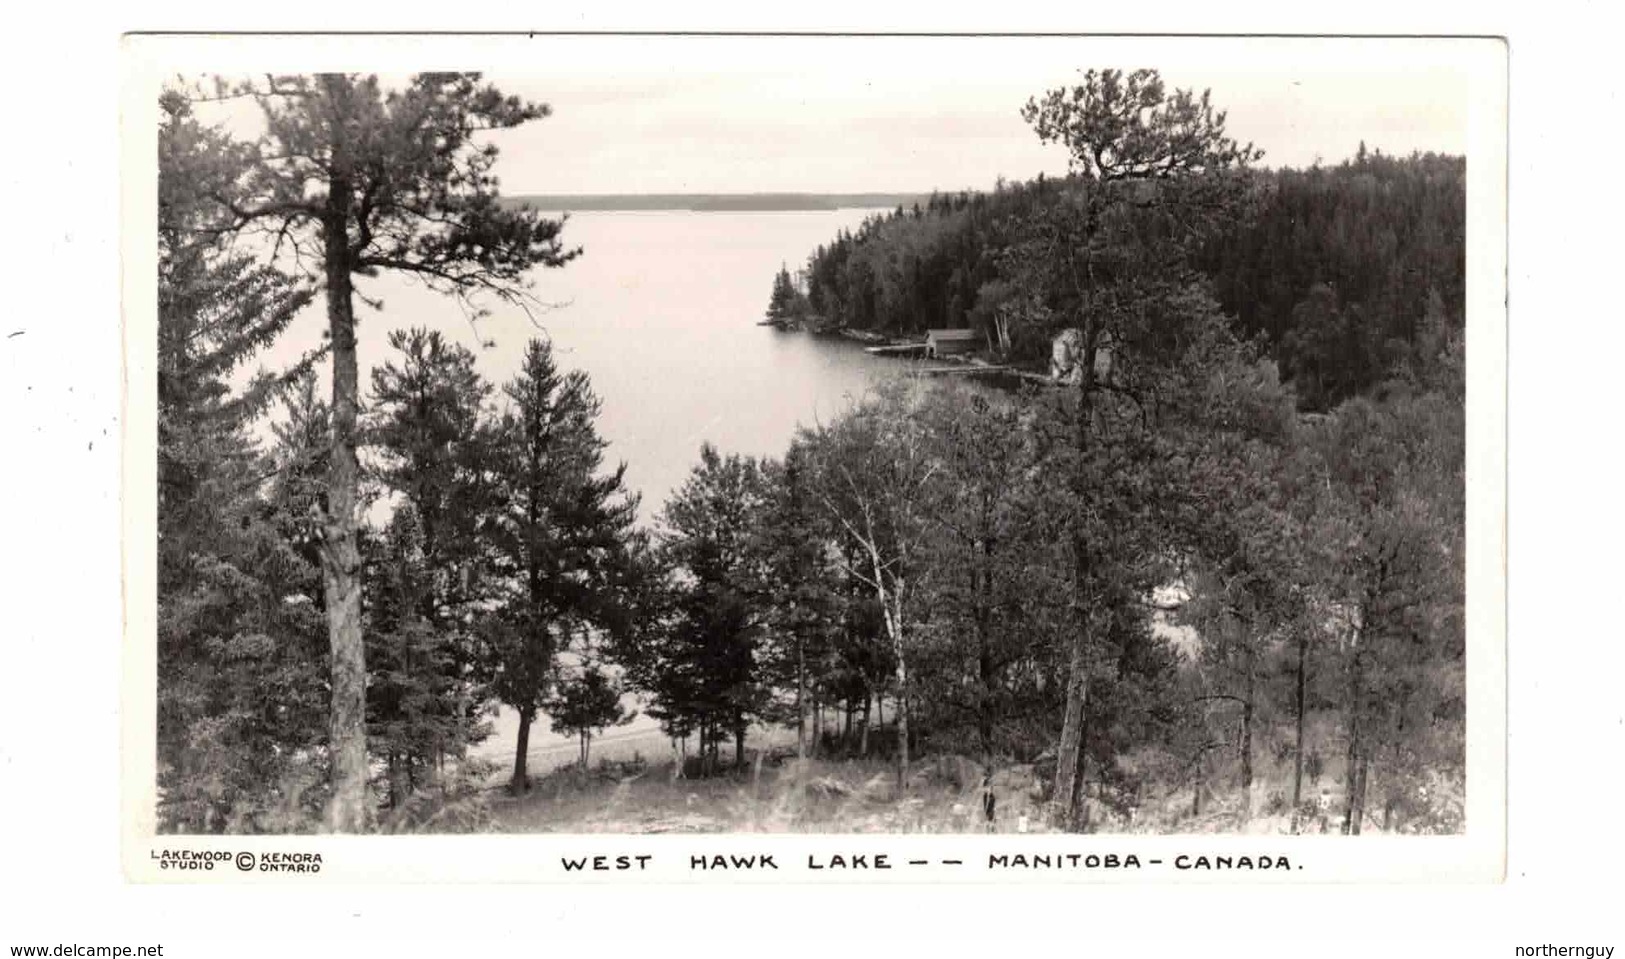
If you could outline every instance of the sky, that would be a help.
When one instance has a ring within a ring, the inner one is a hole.
[[[493,137],[504,154],[498,169],[504,193],[918,192],[991,188],[999,177],[1014,181],[1067,170],[1064,149],[1040,143],[1019,114],[1028,98],[1074,82],[1083,67],[1157,67],[1170,86],[1211,90],[1216,105],[1228,112],[1230,134],[1263,149],[1269,167],[1335,163],[1354,154],[1363,139],[1370,148],[1403,155],[1415,150],[1463,153],[1468,139],[1468,79],[1460,64],[1473,41],[934,37],[613,37],[539,36],[475,44],[400,46],[337,62],[364,69],[376,61],[386,81],[417,69],[480,69],[505,92],[550,104],[552,117]],[[238,43],[229,62],[249,63]]]
[[[1171,86],[1212,90],[1215,104],[1228,112],[1230,134],[1264,149],[1266,166],[1335,163],[1354,154],[1361,140],[1386,152],[1465,151],[1467,82],[1433,50],[1393,40],[1341,45],[1310,41],[1144,42],[1132,46],[1082,38],[548,38],[529,70],[490,72],[502,90],[549,103],[554,116],[503,136],[503,188],[510,193],[687,192],[835,192],[991,189],[998,177],[1015,180],[1066,172],[1066,151],[1040,142],[1019,114],[1028,98],[1075,82],[1087,66],[1157,67]]]

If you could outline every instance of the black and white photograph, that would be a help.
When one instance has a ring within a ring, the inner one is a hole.
[[[0,955],[68,957],[654,955],[1181,956],[1612,958],[1620,951],[1625,648],[1610,604],[1625,514],[1619,487],[1618,235],[1625,195],[1607,186],[1623,93],[1617,35],[1595,4],[1316,4],[674,5],[229,4],[166,0],[151,5],[42,5],[7,31],[7,305],[0,328],[5,615],[0,632]]]
[[[207,56],[148,63],[126,147],[151,165],[127,181],[126,270],[154,308],[127,327],[126,683],[142,710],[124,718],[126,824],[157,849],[180,837],[541,834],[563,837],[756,837],[900,837],[978,868],[1064,865],[1111,836],[1113,856],[1233,870],[1303,869],[1295,849],[1441,850],[1423,837],[1475,837],[1500,869],[1504,815],[1504,274],[1476,254],[1504,255],[1505,92],[1499,44],[1475,40],[1027,37],[537,36],[486,63],[397,49],[379,69],[281,69],[280,46],[233,59],[230,38],[199,42]],[[861,852],[795,866],[873,869]]]

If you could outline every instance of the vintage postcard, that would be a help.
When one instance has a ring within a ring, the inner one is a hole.
[[[1014,36],[526,35],[483,37],[127,37],[124,44],[125,523],[124,862],[131,881],[1126,883],[1500,880],[1505,859],[1505,305],[1507,48],[1487,39]]]

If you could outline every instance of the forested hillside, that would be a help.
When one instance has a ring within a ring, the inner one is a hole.
[[[1293,384],[1305,408],[1320,410],[1372,387],[1412,356],[1430,323],[1460,330],[1463,320],[1465,261],[1465,159],[1431,154],[1398,158],[1367,151],[1363,143],[1357,156],[1335,166],[1245,172],[1248,196],[1221,228],[1205,239],[1191,260],[1244,337],[1258,337]],[[855,233],[844,233],[811,254],[804,273],[807,307],[826,325],[908,337],[930,328],[973,328],[999,346],[999,314],[1009,309],[1019,223],[1090,186],[1077,174],[1068,178],[999,185],[994,192],[933,195],[928,201],[867,220]],[[1049,343],[1019,336],[1009,345],[1016,359],[1047,358]]]

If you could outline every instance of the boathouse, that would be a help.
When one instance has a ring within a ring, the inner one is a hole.
[[[977,344],[977,335],[974,330],[964,329],[935,329],[927,331],[926,346],[926,355],[930,358],[967,354],[975,351]]]

